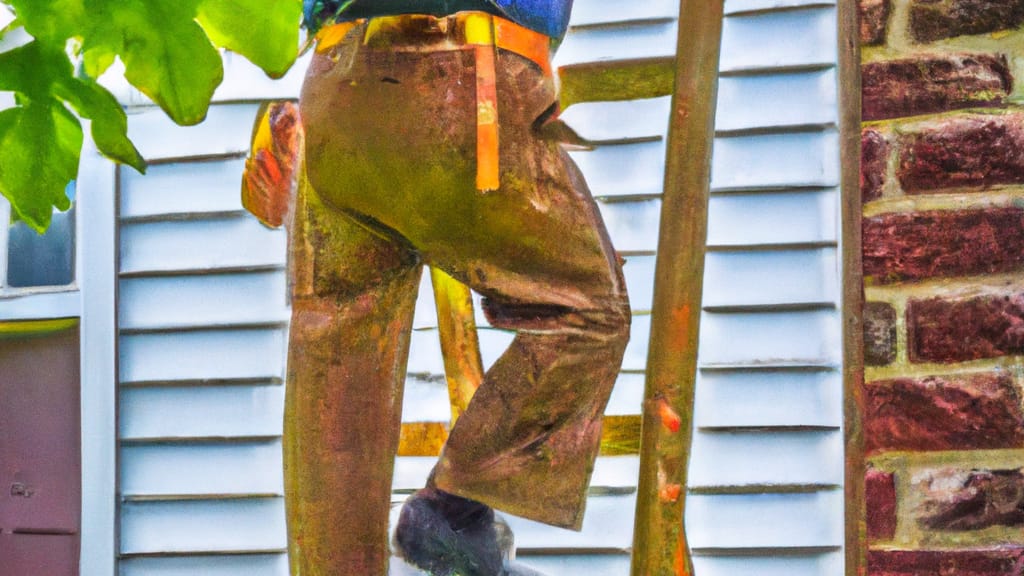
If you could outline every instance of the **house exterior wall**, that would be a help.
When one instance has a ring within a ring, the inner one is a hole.
[[[1024,414],[1022,406],[1021,322],[1024,318],[1024,244],[1021,240],[1024,192],[1024,110],[1019,79],[1024,78],[1024,3],[1010,0],[860,0],[863,104],[862,158],[865,381],[862,406],[867,469],[865,481],[870,574],[1019,574],[1024,564]]]

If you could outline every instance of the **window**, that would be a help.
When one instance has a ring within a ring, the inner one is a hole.
[[[21,289],[68,286],[74,282],[75,182],[71,181],[67,188],[67,193],[73,204],[68,212],[54,211],[51,225],[44,234],[39,234],[24,223],[12,221],[10,205],[4,201],[0,211],[0,218],[4,225],[0,229],[4,237],[0,243],[0,291],[11,292]]]

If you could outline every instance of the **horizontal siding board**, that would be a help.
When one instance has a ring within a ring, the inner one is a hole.
[[[772,372],[740,372],[702,373],[698,375],[695,422],[698,427],[758,427],[781,426],[839,426],[842,421],[842,387],[841,374],[836,371],[817,372],[776,371]]]
[[[214,270],[218,268],[284,266],[286,255],[286,235],[284,230],[269,230],[247,214],[230,218],[214,218],[201,220],[136,223],[121,225],[121,273],[160,272],[190,270]]]
[[[770,494],[690,495],[687,500],[686,519],[690,544],[698,553],[707,548],[771,548],[837,546],[843,542],[843,492],[838,490],[810,493]]]
[[[760,485],[836,485],[842,482],[842,434],[833,431],[767,432],[698,432],[694,435],[689,476],[689,487],[725,487]]]
[[[159,161],[206,156],[241,154],[248,150],[252,127],[259,104],[252,103],[211,106],[205,121],[199,125],[187,127],[177,125],[160,110],[155,108],[144,108],[130,114],[128,125],[128,135],[144,157],[149,161]]]
[[[724,72],[816,65],[833,65],[837,61],[836,14],[834,6],[793,11],[771,12],[725,18],[723,22],[720,70]]]
[[[664,141],[634,143],[599,146],[592,150],[570,152],[570,155],[583,172],[590,190],[594,197],[650,195],[660,194],[663,187],[665,148]]]
[[[632,488],[636,486],[639,469],[639,456],[609,456],[597,458],[591,480],[591,487],[603,487]],[[430,471],[437,459],[432,457],[397,457],[393,479],[393,489],[397,491],[411,491],[424,486]]]
[[[120,394],[120,438],[130,440],[153,438],[229,437],[245,437],[279,435],[282,429],[284,386],[232,386],[124,388]]]
[[[715,139],[711,183],[712,189],[734,189],[776,187],[811,186],[831,187],[837,185],[839,169],[837,158],[839,145],[837,132],[832,129],[822,131],[779,134],[753,135],[737,137],[719,137]]]
[[[282,322],[289,319],[285,273],[276,271],[239,274],[212,274],[199,276],[139,278],[121,279],[119,286],[119,321],[121,329],[140,329],[186,327],[190,326]]]
[[[258,498],[240,500],[124,503],[121,508],[121,554],[136,554],[282,550],[286,545],[285,516],[283,498]]]
[[[811,311],[739,313],[724,314],[714,313],[703,313],[701,323],[700,361],[703,365],[790,362],[824,362],[838,364],[841,356],[839,320],[836,310],[816,310]]]
[[[403,456],[395,458],[395,463],[392,482],[392,490],[408,491],[422,488],[425,484],[430,472],[437,460],[435,457],[415,456]]]
[[[628,554],[609,555],[611,554],[588,554],[584,551],[578,554],[570,555],[539,555],[521,554],[517,555],[517,561],[546,575],[574,575],[601,576],[626,576],[630,569],[630,558]]]
[[[801,243],[837,242],[838,191],[833,189],[811,191],[791,192],[764,192],[740,194],[713,195],[709,201],[708,245],[719,247]]]
[[[650,315],[642,314],[633,315],[631,329],[631,338],[627,345],[624,355],[622,366],[622,370],[641,371],[645,370],[648,354],[648,336],[650,332],[651,320]]]
[[[724,7],[726,15],[742,12],[757,11],[763,11],[792,8],[804,6],[815,6],[825,4],[836,4],[831,0],[726,0]]]
[[[719,79],[717,109],[715,126],[717,131],[783,127],[810,124],[836,123],[837,117],[837,87],[835,70],[825,70],[784,74],[730,77]]]
[[[421,375],[425,374],[432,375],[444,375],[443,359],[440,346],[438,331],[434,329],[414,330],[411,335],[409,356],[407,364],[407,371],[411,374]]]
[[[645,377],[642,373],[623,372],[619,374],[608,402],[605,413],[609,415],[635,415],[641,413],[644,393]],[[637,335],[637,337],[646,337],[646,335]]]
[[[150,166],[144,176],[130,169],[121,169],[120,218],[156,218],[167,215],[211,213],[241,210],[240,185],[244,162],[243,158],[230,158],[199,162],[157,164]]]
[[[705,258],[705,285],[709,287],[704,294],[703,305],[707,307],[722,306],[773,305],[832,302],[838,298],[837,256],[835,247],[814,249],[770,250],[747,252],[709,252]]]
[[[119,337],[120,378],[122,382],[140,382],[186,380],[208,380],[230,378],[278,378],[282,375],[285,355],[285,331],[281,329],[263,329],[259,330],[217,330],[194,332],[155,334],[136,334]]]
[[[402,418],[403,422],[448,422],[451,415],[447,384],[443,378],[436,377],[429,380],[415,377],[407,377],[405,381]]]
[[[609,102],[592,102],[575,104],[561,113],[560,118],[576,130],[579,135],[588,140],[597,141],[620,140],[643,138],[664,137],[667,131],[667,121],[670,104],[670,97]]]
[[[281,553],[271,554],[183,557],[142,557],[121,559],[119,569],[119,576],[218,576],[289,576],[287,555]]]
[[[657,247],[657,232],[660,220],[661,200],[657,199],[623,202],[599,202],[598,205],[610,237],[615,248],[620,252],[654,252]]]
[[[283,494],[282,463],[282,446],[279,440],[255,442],[211,443],[137,444],[124,446],[120,449],[121,463],[120,481],[122,494],[129,496],[171,496],[269,494]]]
[[[631,255],[624,258],[623,270],[629,297],[631,309],[635,311],[650,311],[653,303],[653,289],[656,259],[655,255]],[[634,334],[633,337],[647,337],[647,334]]]
[[[611,487],[630,488],[635,487],[639,472],[639,456],[610,456],[608,457],[600,457],[596,459],[594,470],[591,480],[591,487]]]
[[[574,3],[571,16],[570,25],[579,26],[659,18],[673,18],[678,15],[679,5],[675,0],[646,0],[642,2],[632,2],[624,3],[619,0],[578,0]]]
[[[843,561],[841,552],[829,552],[804,556],[795,556],[748,555],[732,557],[724,556],[698,556],[694,558],[695,573],[705,576],[836,576],[843,573]]]
[[[555,66],[566,66],[580,63],[638,59],[674,55],[676,43],[677,27],[674,20],[666,21],[643,21],[632,24],[607,28],[579,28],[566,38],[553,59]]]

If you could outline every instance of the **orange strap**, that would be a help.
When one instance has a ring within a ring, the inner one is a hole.
[[[494,17],[495,43],[497,47],[510,51],[526,58],[537,64],[547,76],[552,76],[552,71],[550,61],[550,51],[551,41],[549,37],[502,18]]]
[[[486,192],[497,190],[500,186],[499,171],[498,107],[496,83],[494,19],[490,15],[482,13],[469,13],[466,18],[464,27],[467,44],[474,45],[476,69],[477,144],[476,186],[479,191]]]

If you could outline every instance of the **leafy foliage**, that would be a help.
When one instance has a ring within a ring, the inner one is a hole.
[[[101,154],[144,172],[146,163],[127,136],[127,117],[113,95],[96,80],[120,57],[127,81],[156,102],[176,123],[187,125],[203,121],[215,89],[224,78],[218,47],[241,53],[274,77],[282,76],[295,61],[302,0],[0,0],[14,9],[16,21],[0,33],[0,40],[20,26],[33,38],[28,43],[0,53],[0,91],[15,92],[17,106],[0,112],[0,192],[10,201],[15,215],[40,232],[48,226],[53,207],[64,210],[70,205],[64,190],[77,171],[83,137],[79,117],[91,120],[91,134]]]

